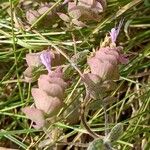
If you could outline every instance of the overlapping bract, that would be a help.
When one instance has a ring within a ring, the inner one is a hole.
[[[26,70],[24,71],[25,81],[28,82],[32,82],[36,80],[39,76],[38,70],[40,66],[45,66],[47,71],[50,72],[51,68],[51,66],[56,66],[60,65],[60,62],[64,62],[64,58],[60,56],[60,54],[51,50],[52,51],[48,50],[43,50],[42,52],[34,53],[30,53],[26,54],[26,59],[25,57],[28,66]]]
[[[49,58],[49,60],[53,59],[53,54],[48,51],[44,50],[44,51],[36,53],[30,53],[26,54],[26,59],[25,57],[28,66],[26,70],[25,70],[23,74],[24,74],[25,80],[27,82],[33,82],[35,80],[34,77],[34,71],[39,67],[43,65],[44,65],[42,61],[44,61],[40,58],[42,54],[43,55],[47,54],[47,55]],[[52,62],[49,62],[48,66],[47,64],[47,69],[49,70],[51,69],[51,65],[50,63]]]
[[[64,21],[67,22],[71,22],[75,25],[81,27],[82,27],[86,26],[85,21],[91,20],[98,21],[100,20],[101,14],[105,10],[106,6],[106,1],[104,0],[80,0],[76,3],[77,2],[70,2],[66,1],[63,3],[68,3],[68,15],[67,15],[63,13],[58,13],[59,17]]]
[[[48,74],[42,74],[38,79],[38,87],[35,88],[35,87],[31,89],[31,93],[33,97],[34,101],[35,107],[27,107],[23,108],[23,111],[27,116],[30,119],[35,123],[33,126],[38,129],[44,126],[45,122],[45,116],[51,117],[58,113],[63,104],[63,99],[64,91],[66,87],[66,83],[63,79],[62,67],[58,67],[53,71],[51,70],[51,66],[52,54],[48,51],[43,51],[39,53],[26,54],[26,60],[29,67],[27,68],[37,67],[43,64],[46,68],[48,72]]]
[[[84,75],[84,80],[92,96],[97,99],[103,99],[107,94],[107,92],[113,91],[115,87],[114,80],[118,80],[119,78],[119,64],[125,64],[129,61],[128,60],[122,53],[122,50],[123,48],[119,46],[116,46],[116,43],[115,43],[121,27],[120,28],[121,25],[120,24],[118,28],[113,32],[111,30],[109,39],[111,40],[110,43],[105,46],[100,48],[89,58],[88,58],[87,62],[90,68],[91,73],[85,74]]]
[[[103,80],[115,80],[119,79],[119,73],[118,68],[120,63],[125,63],[123,59],[122,60],[123,55],[121,53],[122,47],[117,47],[113,48],[109,47],[104,47],[106,48],[101,48],[96,52],[95,53],[93,57],[89,58],[87,62],[90,67],[91,71],[91,73],[98,76]]]
[[[58,67],[55,71],[51,71],[50,73],[46,75],[46,74],[41,75],[38,80],[38,88],[32,88],[31,91],[34,101],[35,105],[36,108],[32,108],[28,107],[24,108],[23,111],[27,116],[30,119],[35,123],[34,127],[39,129],[40,128],[44,126],[45,120],[45,115],[49,117],[51,117],[56,114],[58,113],[63,104],[63,98],[64,92],[66,85],[66,81],[65,83],[62,77],[62,71],[60,67]],[[33,113],[34,115],[31,114]]]

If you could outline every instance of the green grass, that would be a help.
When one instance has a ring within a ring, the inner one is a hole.
[[[6,0],[0,2],[0,75],[0,130],[0,147],[8,147],[22,149],[39,149],[38,146],[44,140],[49,138],[49,132],[54,131],[56,128],[60,130],[60,135],[53,142],[49,140],[48,146],[53,145],[57,143],[69,145],[64,148],[67,150],[71,149],[71,144],[74,144],[78,150],[80,146],[85,148],[92,139],[87,133],[86,129],[79,123],[74,125],[70,125],[64,122],[62,115],[69,105],[75,105],[80,108],[80,102],[83,101],[85,93],[85,88],[80,78],[80,71],[83,72],[87,67],[85,56],[82,61],[75,66],[71,58],[74,54],[88,49],[88,57],[93,49],[99,46],[100,42],[102,42],[105,36],[116,23],[123,17],[125,20],[118,39],[120,45],[124,46],[124,53],[129,54],[129,63],[120,67],[120,78],[117,89],[114,93],[117,97],[117,101],[108,108],[108,115],[111,121],[110,128],[111,128],[118,122],[122,122],[124,125],[124,131],[120,139],[114,144],[118,149],[122,150],[139,149],[143,146],[143,150],[149,150],[150,146],[150,128],[149,124],[150,97],[150,19],[150,6],[148,1],[138,0],[108,0],[108,5],[103,18],[98,22],[91,22],[88,27],[80,29],[69,30],[62,24],[63,27],[50,27],[47,29],[40,29],[36,28],[36,24],[47,14],[45,12],[35,23],[28,27],[20,29],[16,28],[13,21],[14,17],[18,15],[13,9],[20,5],[18,0]],[[30,93],[30,89],[35,84],[24,83],[23,71],[26,69],[25,55],[30,52],[38,52],[48,47],[49,46],[62,54],[66,58],[65,67],[68,65],[69,72],[65,72],[68,79],[71,80],[71,84],[67,89],[65,99],[66,105],[59,114],[59,118],[57,122],[50,124],[48,128],[43,131],[32,129],[30,124],[20,109],[33,103],[33,100]],[[92,130],[102,134],[104,133],[104,113],[102,107],[96,103],[97,107],[94,107],[88,115],[88,122],[90,125]],[[49,11],[55,7],[61,1],[57,1],[53,7],[49,9]],[[45,145],[43,149],[48,149]],[[76,141],[79,146],[78,147],[75,143]],[[68,141],[63,140],[68,138]],[[63,134],[61,133],[63,129]]]

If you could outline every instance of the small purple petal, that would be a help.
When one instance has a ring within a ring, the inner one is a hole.
[[[112,28],[110,33],[109,31],[111,39],[113,43],[115,43],[118,36],[123,23],[124,19],[122,19],[119,23],[118,27]]]
[[[46,51],[43,51],[40,56],[41,61],[48,71],[50,74],[51,68],[51,57],[50,52]]]
[[[111,39],[113,43],[115,43],[118,35],[117,36],[117,32],[116,28],[112,28],[110,34]]]

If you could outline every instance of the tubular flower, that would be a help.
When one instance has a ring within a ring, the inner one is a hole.
[[[51,69],[51,60],[53,57],[53,56],[50,52],[50,51],[43,50],[42,52],[34,53],[30,53],[26,55],[26,61],[28,65],[28,66],[37,67],[38,67],[43,64],[46,68],[47,70]]]
[[[119,34],[121,27],[123,23],[123,21],[122,19],[119,23],[118,27],[116,28],[112,28],[110,32],[109,31],[110,34],[112,44],[113,43],[115,43]]]
[[[63,80],[62,75],[63,77],[62,69],[59,67],[57,67],[57,69],[53,71],[50,71],[49,74],[43,74],[39,77],[38,82],[38,88],[33,88],[31,89],[31,93],[33,97],[35,105],[36,108],[25,107],[23,110],[23,111],[29,119],[31,119],[36,125],[32,126],[38,129],[44,126],[45,124],[45,122],[46,116],[51,117],[58,113],[58,112],[63,105],[63,99],[64,91],[67,85],[65,81]],[[33,114],[35,115],[30,115]]]
[[[43,65],[47,67],[46,68],[48,71],[49,72],[51,68],[51,59],[53,59],[53,55],[50,52],[50,51],[43,50],[42,52],[34,53],[32,53],[26,54],[26,59],[25,57],[28,66],[26,70],[24,71],[25,81],[28,82],[33,82],[35,79],[36,78],[38,77],[34,76],[34,72],[35,72],[37,68]]]
[[[40,54],[40,57],[41,61],[48,71],[49,73],[51,70],[51,57],[50,52],[46,51],[42,51],[44,52]]]

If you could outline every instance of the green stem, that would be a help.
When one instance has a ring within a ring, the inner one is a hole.
[[[13,4],[12,0],[9,0],[10,4],[11,14],[11,19],[12,33],[13,48],[14,56],[15,60],[14,63],[16,67],[17,82],[17,83],[19,90],[19,94],[22,102],[23,102],[23,98],[20,82],[20,78],[19,80],[20,76],[19,78],[18,67],[18,61],[16,53],[16,41],[15,40],[16,36],[15,38],[14,27],[14,23],[13,19],[14,21],[13,17],[14,19],[13,14]]]

